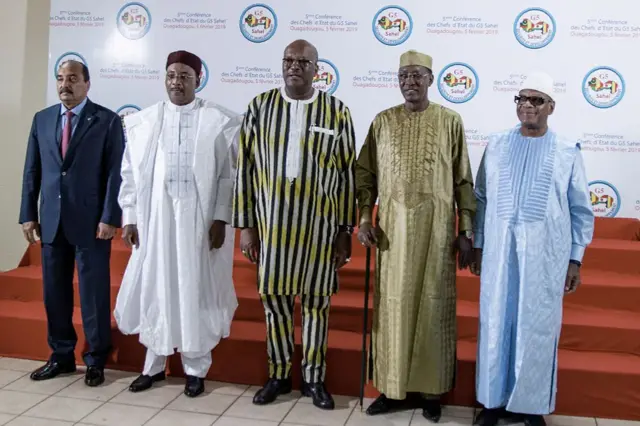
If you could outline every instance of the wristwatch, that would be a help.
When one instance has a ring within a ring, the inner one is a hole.
[[[354,228],[351,226],[342,225],[338,227],[340,232],[345,232],[351,235],[353,232]]]
[[[459,235],[462,235],[469,239],[471,239],[473,235],[473,232],[469,230],[465,231],[460,231]]]
[[[579,267],[583,266],[581,265],[583,264],[579,261],[571,259],[569,262],[570,264],[574,264],[578,266]]]

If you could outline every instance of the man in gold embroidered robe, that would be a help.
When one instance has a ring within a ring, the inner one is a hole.
[[[472,172],[469,161],[462,119],[456,112],[428,100],[427,92],[433,81],[432,58],[413,50],[401,55],[398,79],[405,103],[380,112],[372,123],[356,164],[356,180],[358,204],[361,216],[358,238],[364,246],[377,246],[376,286],[374,300],[373,345],[374,385],[382,394],[366,409],[369,415],[381,414],[399,408],[416,397],[427,419],[437,423],[441,415],[440,396],[453,389],[456,363],[456,254],[459,254],[459,268],[467,268],[472,258],[471,230],[475,207]],[[372,214],[378,196],[378,209],[374,227]],[[458,218],[458,229],[456,233],[456,206]]]

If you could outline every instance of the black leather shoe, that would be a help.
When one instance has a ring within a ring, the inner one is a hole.
[[[474,421],[473,426],[496,426],[501,418],[506,417],[506,412],[504,408],[488,409],[484,408],[479,412]]]
[[[303,396],[307,397],[311,397],[314,405],[319,408],[328,410],[332,410],[336,407],[333,399],[326,389],[324,383],[320,382],[311,384],[303,382],[301,388],[301,392]]]
[[[164,371],[153,376],[141,375],[130,384],[129,391],[136,393],[147,390],[152,387],[153,383],[165,380],[166,376]]]
[[[442,409],[441,405],[440,400],[434,399],[424,399],[422,404],[423,412],[423,417],[433,423],[438,423],[441,417],[442,413]]]
[[[52,379],[56,377],[61,374],[68,374],[73,373],[77,370],[75,364],[62,364],[55,361],[50,360],[43,366],[31,373],[30,378],[35,381],[40,381]]]
[[[192,398],[196,397],[204,392],[205,388],[204,383],[204,378],[199,378],[194,376],[186,375],[186,382],[184,392],[185,395]]]
[[[399,400],[387,398],[385,394],[381,394],[378,398],[377,397],[366,410],[366,414],[371,416],[383,414],[402,409],[406,404],[406,400]]]
[[[546,426],[546,422],[543,416],[539,415],[524,415],[524,422],[525,426]]]
[[[290,394],[292,390],[292,383],[290,378],[281,380],[279,379],[270,378],[263,388],[256,392],[252,402],[257,405],[265,405],[273,402],[280,395]]]
[[[85,381],[84,379],[86,385],[92,387],[96,387],[104,383],[105,379],[104,372],[103,368],[99,368],[94,366],[89,366],[85,374]]]

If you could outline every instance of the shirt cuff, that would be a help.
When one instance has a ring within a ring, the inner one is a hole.
[[[134,208],[125,208],[123,209],[122,210],[122,225],[123,227],[127,225],[135,225],[137,222],[136,209]]]
[[[360,212],[360,217],[359,224],[368,223],[372,223],[373,219],[372,214],[372,210],[370,206],[363,206],[359,208]]]
[[[471,216],[469,212],[465,210],[466,211],[461,211],[459,215],[459,232],[471,231],[473,227]]]
[[[484,244],[484,234],[482,233],[474,233],[473,238],[473,247],[477,249],[482,249]]]
[[[215,210],[213,218],[214,221],[222,221],[228,224],[231,222],[232,212],[232,208],[226,205],[220,205],[215,208]]]
[[[570,259],[571,260],[575,260],[579,262],[582,262],[585,250],[585,247],[577,244],[572,244]]]

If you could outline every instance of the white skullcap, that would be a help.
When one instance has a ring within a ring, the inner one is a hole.
[[[554,83],[552,77],[545,73],[539,72],[531,72],[523,83],[521,90],[526,90],[524,89],[534,90],[543,93],[553,99],[553,89]]]

